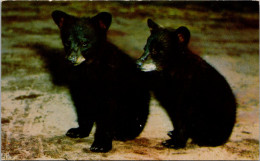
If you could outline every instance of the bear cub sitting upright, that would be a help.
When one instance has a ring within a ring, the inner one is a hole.
[[[59,28],[66,55],[67,60],[71,65],[67,72],[69,76],[69,87],[73,101],[77,111],[78,121],[79,127],[68,130],[66,135],[73,138],[82,138],[88,136],[95,122],[96,126],[95,138],[90,150],[96,152],[108,152],[112,147],[112,139],[124,140],[129,139],[133,139],[139,135],[145,126],[149,110],[149,104],[150,96],[149,91],[140,85],[141,77],[141,71],[136,68],[136,62],[112,44],[107,41],[106,37],[107,31],[111,23],[112,15],[106,12],[102,12],[93,17],[85,17],[79,18],[65,13],[61,11],[54,11],[52,14],[53,19]]]
[[[200,57],[194,54],[188,49],[188,45],[190,38],[190,31],[185,27],[179,27],[178,29],[164,28],[160,26],[150,19],[148,19],[148,23],[151,33],[144,48],[144,54],[138,59],[137,64],[142,70],[147,72],[148,80],[150,88],[153,90],[155,96],[161,104],[166,110],[175,129],[167,134],[172,138],[162,143],[167,147],[176,149],[185,147],[188,138],[191,138],[193,142],[201,146],[216,146],[224,144],[230,136],[236,119],[236,100],[230,87],[225,78],[210,65]]]

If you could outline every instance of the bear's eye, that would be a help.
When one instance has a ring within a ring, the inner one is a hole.
[[[83,47],[87,47],[89,43],[89,41],[81,41],[81,46]]]
[[[87,46],[87,43],[82,43],[82,46],[85,47]]]

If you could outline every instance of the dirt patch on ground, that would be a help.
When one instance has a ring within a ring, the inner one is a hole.
[[[219,3],[157,2],[158,3],[118,2],[26,2],[21,3],[15,2],[2,2],[2,54],[1,67],[2,71],[1,80],[1,119],[2,159],[53,159],[76,160],[109,160],[113,159],[120,160],[140,160],[144,159],[151,160],[183,160],[202,159],[207,160],[222,159],[229,160],[233,159],[240,160],[257,160],[259,156],[259,43],[259,14],[255,7],[258,3],[250,2],[240,5],[234,5]],[[69,128],[77,127],[76,116],[68,89],[52,77],[46,65],[45,57],[50,56],[55,61],[61,61],[55,56],[63,53],[59,32],[50,15],[52,11],[58,9],[79,16],[92,16],[102,11],[112,12],[113,20],[108,38],[133,58],[137,58],[142,54],[142,50],[149,33],[146,23],[147,18],[152,18],[161,25],[175,27],[186,26],[190,29],[192,36],[190,44],[191,49],[200,55],[224,75],[230,84],[237,98],[238,104],[237,121],[230,140],[224,146],[214,147],[200,147],[189,142],[186,148],[178,150],[168,149],[162,146],[161,142],[168,138],[167,131],[172,130],[172,126],[167,115],[156,100],[152,98],[149,118],[145,128],[141,135],[134,140],[124,142],[118,141],[113,141],[113,149],[107,153],[92,153],[89,149],[93,141],[94,128],[88,138],[76,139],[69,138],[64,135]],[[221,10],[218,6],[224,7]]]

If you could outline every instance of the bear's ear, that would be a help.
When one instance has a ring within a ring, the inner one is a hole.
[[[64,26],[64,22],[68,20],[68,19],[72,17],[72,16],[69,15],[64,12],[57,10],[56,10],[52,12],[52,17],[54,21],[60,29],[61,28]]]
[[[99,29],[107,31],[111,24],[112,19],[112,15],[110,13],[106,12],[102,12],[100,13],[95,16],[91,18],[91,20]]]
[[[189,32],[188,28],[181,26],[183,27],[180,27],[176,30],[179,40],[180,43],[186,45],[189,43],[190,37],[190,30]]]
[[[154,32],[159,31],[157,30],[161,27],[153,21],[154,20],[148,19],[147,22],[149,28],[151,33]]]

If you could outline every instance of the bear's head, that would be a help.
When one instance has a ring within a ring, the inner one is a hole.
[[[66,53],[66,58],[74,65],[78,65],[85,61],[88,62],[92,62],[95,57],[95,55],[106,40],[106,33],[111,24],[112,18],[111,14],[106,12],[102,12],[93,17],[84,17],[80,18],[67,14],[64,12],[56,10],[52,12],[52,17],[55,23],[56,23],[60,30],[62,42]]]
[[[151,71],[155,70],[159,71],[162,70],[167,63],[173,61],[171,60],[177,59],[179,55],[183,53],[187,47],[190,39],[190,31],[185,27],[179,27],[178,29],[166,28],[160,26],[150,19],[149,18],[147,22],[150,30],[151,35],[148,37],[147,42],[144,48],[144,52],[142,56],[137,60],[137,64],[139,68],[143,71]]]

